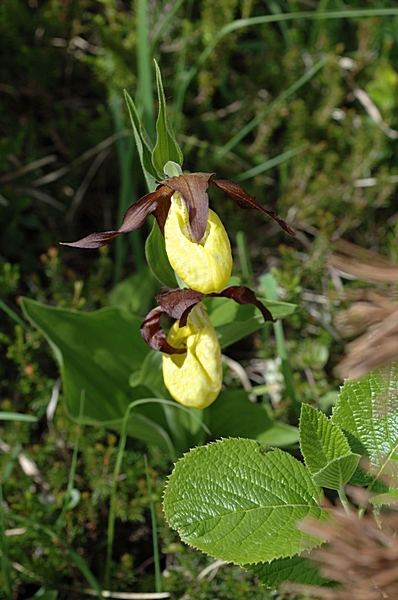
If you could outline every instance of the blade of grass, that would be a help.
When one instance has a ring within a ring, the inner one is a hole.
[[[116,141],[116,145],[118,157],[120,177],[120,187],[118,205],[117,220],[120,224],[128,207],[132,204],[134,198],[137,198],[137,191],[134,178],[132,176],[134,163],[135,145],[133,137],[131,135],[127,138],[119,137]],[[119,236],[115,241],[115,256],[114,279],[114,285],[120,281],[122,276],[122,270],[127,247],[125,246],[130,239],[138,271],[144,269],[144,254],[140,231],[138,230],[130,233],[128,237],[124,236]],[[116,133],[120,133],[124,128],[122,113],[123,100],[116,92],[112,92],[110,96],[110,105]]]
[[[61,512],[56,520],[55,527],[59,535],[65,523],[65,515],[68,509],[71,496],[74,485],[74,481],[76,470],[80,439],[82,428],[81,423],[84,412],[85,395],[82,389],[79,413],[79,421],[77,425],[76,437],[75,438],[72,458],[67,487],[63,500],[63,504]]]
[[[290,415],[292,424],[296,424],[298,421],[300,413],[300,403],[297,401],[294,390],[293,378],[285,342],[282,322],[278,319],[273,325],[277,348],[277,352],[281,360],[282,371],[285,383],[286,393],[290,400]],[[274,301],[278,301],[277,287],[275,277],[270,273],[268,273],[259,277],[264,296],[268,299]]]
[[[8,546],[7,539],[5,533],[5,519],[3,499],[3,485],[1,480],[0,483],[0,530],[1,552],[1,569],[3,577],[4,583],[4,592],[8,600],[12,600],[14,597],[12,591],[11,577],[9,557],[8,550]]]
[[[286,100],[311,79],[325,64],[328,57],[324,57],[293,84],[268,105],[254,118],[228,141],[216,154],[213,163],[217,163],[222,158],[246,136],[251,131],[277,106]]]
[[[289,30],[285,21],[281,21],[279,24],[280,29],[286,45],[287,47],[291,47],[293,43],[291,35]],[[273,0],[266,0],[270,12],[274,14],[282,14],[283,12],[281,8],[278,3]]]
[[[165,17],[160,26],[156,31],[151,43],[151,54],[155,54],[154,53],[158,46],[159,41],[163,33],[166,29],[174,17],[185,0],[177,0],[171,8]]]
[[[10,453],[10,458],[3,472],[2,483],[6,483],[10,476],[18,459],[18,457],[22,447],[21,444],[17,443],[12,449]],[[0,506],[0,511],[1,509],[1,504]]]
[[[32,415],[28,415],[21,413],[12,412],[4,411],[0,411],[0,421],[4,420],[11,421],[35,422],[39,421],[38,420],[37,416]]]
[[[180,122],[182,115],[182,110],[186,88],[184,86],[183,82],[185,73],[184,68],[186,61],[188,46],[186,42],[178,55],[178,61],[174,79],[174,94],[172,120],[173,129],[178,132],[180,128]],[[189,39],[189,25],[192,21],[193,4],[193,0],[188,0],[187,4],[186,15],[183,25],[182,39]]]
[[[137,33],[138,37],[137,48],[137,65],[138,79],[137,102],[138,109],[142,117],[145,128],[152,141],[155,136],[154,103],[154,99],[152,85],[152,66],[151,47],[149,42],[148,19],[148,4],[147,0],[138,0],[137,15]]]
[[[152,494],[151,484],[150,480],[148,466],[147,457],[148,456],[144,455],[145,468],[150,508],[151,517],[152,533],[153,548],[154,556],[155,578],[155,589],[157,593],[162,593],[161,571],[160,569],[157,527],[155,509]]]
[[[133,408],[142,404],[157,403],[170,405],[186,412],[194,417],[189,409],[173,401],[151,398],[147,399],[137,400],[133,402],[127,407],[122,426],[117,456],[114,469],[108,521],[107,542],[107,548],[104,580],[106,584],[110,579],[111,564],[113,547],[116,512],[116,498],[117,484],[121,468],[125,446],[127,439],[127,428],[130,415]],[[210,434],[209,429],[199,420],[206,433]],[[175,454],[173,448],[171,455]]]
[[[252,268],[247,240],[245,233],[242,231],[238,231],[236,235],[236,241],[238,253],[238,257],[241,269],[242,274],[245,284],[250,287],[254,287],[254,281]]]
[[[295,20],[310,20],[352,18],[357,18],[377,16],[398,16],[398,8],[377,8],[375,9],[354,9],[322,12],[314,11],[297,12],[268,15],[235,20],[222,27],[217,34],[201,53],[198,58],[194,66],[184,74],[184,76],[180,81],[180,91],[176,111],[181,112],[183,106],[186,90],[210,54],[223,37],[242,28],[271,23]]]
[[[12,309],[5,303],[0,299],[0,309],[1,309],[13,320],[25,330],[28,331],[32,331],[25,321]]]
[[[295,148],[287,151],[244,172],[238,175],[233,179],[237,182],[243,181],[263,173],[268,170],[286,161],[299,154],[309,146],[307,144],[303,144]]]
[[[10,511],[9,515],[12,520],[18,523],[22,523],[42,532],[50,538],[54,545],[54,547],[62,551],[69,556],[79,570],[86,579],[91,588],[96,591],[97,597],[101,600],[106,600],[102,594],[102,589],[97,580],[86,564],[83,558],[71,548],[69,544],[64,540],[52,529],[34,520]]]

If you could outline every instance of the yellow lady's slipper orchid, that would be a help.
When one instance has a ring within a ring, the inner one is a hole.
[[[171,199],[171,204],[164,227],[165,247],[171,266],[189,288],[206,294],[221,291],[227,284],[231,274],[233,262],[230,243],[225,229],[217,214],[210,210],[204,236],[197,242],[191,232],[187,205],[179,192],[175,192]]]
[[[162,354],[162,366],[164,382],[172,397],[185,406],[199,409],[206,408],[216,399],[220,392],[222,383],[221,349],[216,333],[204,308],[203,304],[199,303],[192,310],[189,315],[185,326],[179,328],[179,321],[175,322],[168,333],[167,342],[175,348],[186,348],[186,352],[182,354]]]

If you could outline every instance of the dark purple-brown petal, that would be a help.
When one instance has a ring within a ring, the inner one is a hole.
[[[147,194],[140,199],[129,208],[124,215],[122,223],[120,227],[117,231],[110,231],[97,233],[93,233],[75,242],[60,244],[74,247],[87,248],[98,248],[106,245],[115,237],[123,233],[128,233],[139,228],[144,222],[147,217],[158,209],[160,204],[170,202],[173,190],[164,185],[160,185],[155,192]],[[162,216],[160,211],[158,211],[160,216],[160,220],[162,220]]]
[[[140,328],[141,335],[147,344],[152,348],[171,355],[174,354],[182,354],[186,352],[186,349],[182,348],[173,348],[168,342],[165,334],[160,324],[160,318],[165,311],[159,306],[149,312],[146,316]]]
[[[205,295],[203,293],[189,289],[179,289],[167,291],[161,294],[156,297],[156,300],[160,306],[168,315],[177,320],[180,320],[180,327],[185,326],[189,313],[195,305],[201,301]]]
[[[181,194],[187,205],[188,209],[190,226],[193,236],[198,243],[204,235],[207,226],[209,206],[209,200],[206,191],[209,185],[210,180],[213,174],[203,173],[193,173],[185,175],[184,174],[165,180],[163,183]]]
[[[251,304],[257,307],[261,312],[265,321],[274,321],[271,313],[256,297],[255,293],[249,288],[245,286],[230,286],[219,292],[207,294],[189,289],[178,289],[165,292],[157,296],[156,300],[164,312],[173,318],[180,321],[180,327],[185,326],[189,313],[196,304],[206,297],[225,297],[233,300],[242,305]]]
[[[257,307],[261,312],[265,321],[275,321],[272,316],[271,312],[257,299],[254,292],[249,288],[245,286],[231,286],[226,288],[220,292],[208,294],[208,296],[222,297],[226,297],[232,299],[239,304],[243,305],[247,304],[251,304]]]
[[[238,205],[241,209],[257,209],[274,219],[280,226],[283,229],[292,236],[296,236],[295,232],[287,225],[285,221],[278,217],[275,212],[264,209],[258,202],[256,198],[249,195],[245,191],[239,184],[228,180],[210,180],[210,184],[214,185],[230,196]]]

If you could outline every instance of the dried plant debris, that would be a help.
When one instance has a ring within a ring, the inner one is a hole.
[[[398,305],[396,294],[393,290],[379,289],[365,289],[361,290],[352,290],[356,301],[346,310],[339,312],[335,318],[335,326],[341,337],[361,336],[359,338],[347,344],[345,348],[345,356],[335,369],[335,375],[341,379],[350,378],[360,378],[370,371],[390,363],[398,358]],[[367,250],[343,240],[339,240],[336,247],[336,253],[332,254],[329,260],[329,266],[338,270],[342,273],[361,279],[370,283],[392,283],[398,281],[398,266],[392,263],[385,257],[377,253]],[[346,295],[350,299],[348,291]]]
[[[364,281],[376,283],[394,283],[398,281],[398,265],[394,264],[386,257],[373,251],[365,249],[357,245],[339,238],[335,245],[335,250],[328,259],[328,266],[337,270],[344,274]]]
[[[331,509],[332,519],[327,523],[316,522],[313,520],[304,522],[305,530],[318,537],[329,540],[329,542],[312,553],[311,558],[318,564],[321,576],[339,583],[339,587],[325,588],[314,586],[299,586],[292,584],[285,584],[284,589],[291,592],[304,592],[314,598],[330,600],[378,600],[385,599],[396,600],[398,596],[398,514],[393,512],[378,517],[377,523],[372,514],[367,514],[360,519],[356,513],[347,514],[341,509]]]

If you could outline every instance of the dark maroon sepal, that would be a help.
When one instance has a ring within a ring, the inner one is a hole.
[[[203,293],[189,289],[177,289],[164,292],[156,297],[156,301],[169,316],[177,320],[181,320],[184,314],[188,309],[188,313],[185,317],[185,323],[181,324],[181,321],[179,326],[185,326],[189,311],[198,303],[202,300],[205,295]]]
[[[188,209],[190,227],[194,238],[198,243],[204,235],[208,221],[209,201],[208,196],[206,191],[213,174],[205,173],[192,173],[185,175],[184,174],[165,180],[163,184],[169,186],[171,189],[180,193],[187,205]]]
[[[154,212],[159,224],[162,230],[161,224],[165,221],[164,211],[159,210],[159,204],[166,203],[168,209],[173,191],[164,185],[160,185],[156,191],[145,195],[135,203],[126,211],[120,228],[116,231],[93,233],[75,242],[60,244],[74,247],[87,248],[98,248],[107,244],[115,237],[123,233],[128,233],[141,227],[144,222],[149,215]]]
[[[227,180],[210,180],[210,184],[214,185],[230,196],[238,205],[241,209],[257,209],[274,219],[280,226],[284,230],[292,236],[296,236],[296,234],[275,212],[264,209],[258,202],[256,198],[251,196],[237,183]]]
[[[165,334],[160,324],[160,318],[165,311],[159,306],[149,312],[146,317],[140,328],[141,335],[147,344],[152,348],[171,355],[174,354],[182,354],[186,352],[186,349],[182,348],[177,349],[171,346],[168,342]]]

